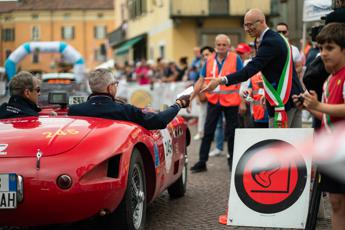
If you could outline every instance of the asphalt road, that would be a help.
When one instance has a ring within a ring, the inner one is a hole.
[[[148,206],[147,212],[146,229],[155,230],[159,230],[163,229],[168,230],[183,230],[234,229],[244,230],[245,229],[255,230],[260,228],[237,227],[220,225],[218,222],[218,216],[224,213],[228,203],[230,178],[230,174],[225,155],[211,158],[207,165],[209,171],[195,174],[188,173],[188,181],[187,192],[184,197],[177,199],[170,199],[168,193],[164,192],[160,197]],[[53,229],[65,230],[69,230],[78,228],[83,229],[99,229],[94,221],[87,221],[77,225],[65,225]],[[193,165],[197,160],[200,141],[193,141],[188,148],[189,158],[189,166]],[[317,228],[315,229],[322,230],[331,229],[330,220],[330,214],[329,205],[326,205],[326,218],[318,219]],[[196,126],[192,124],[190,127],[193,135],[195,134]],[[18,228],[0,228],[0,230],[13,230]],[[49,226],[42,229],[51,229]],[[237,211],[229,209],[230,212]],[[328,204],[327,197],[325,204]]]

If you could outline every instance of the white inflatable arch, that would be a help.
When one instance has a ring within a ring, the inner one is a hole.
[[[27,55],[34,52],[38,50],[39,52],[48,53],[53,53],[57,52],[63,54],[66,62],[74,64],[74,71],[75,77],[78,82],[81,82],[83,78],[85,69],[85,61],[77,50],[64,42],[54,41],[49,42],[29,42],[25,43],[20,46],[13,52],[9,56],[5,63],[5,68],[9,81],[16,73],[16,66],[19,61]]]

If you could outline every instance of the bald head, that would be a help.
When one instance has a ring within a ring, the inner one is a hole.
[[[246,18],[257,20],[260,20],[264,22],[265,22],[265,16],[261,10],[259,9],[253,9],[249,10],[245,15],[245,19]]]
[[[252,37],[260,37],[260,35],[267,27],[265,16],[261,10],[259,9],[251,9],[245,14],[244,21],[244,28],[247,33]]]
[[[223,34],[220,34],[216,36],[215,41],[215,48],[218,55],[218,56],[223,57],[227,54],[227,52],[230,48],[230,46],[231,42],[229,37],[227,35]]]

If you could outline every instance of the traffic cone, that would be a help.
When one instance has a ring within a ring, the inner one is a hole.
[[[226,212],[224,215],[220,215],[219,218],[219,224],[227,225],[227,219],[228,213],[228,209],[227,207]]]

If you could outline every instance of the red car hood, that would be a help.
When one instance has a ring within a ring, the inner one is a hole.
[[[27,118],[18,118],[14,119],[0,120],[0,157],[36,157],[38,150],[41,150],[45,156],[57,155],[67,151],[75,147],[82,139],[86,137],[89,132],[97,126],[95,121],[91,120],[78,119],[74,119],[66,117],[38,117],[40,118],[32,117]]]

